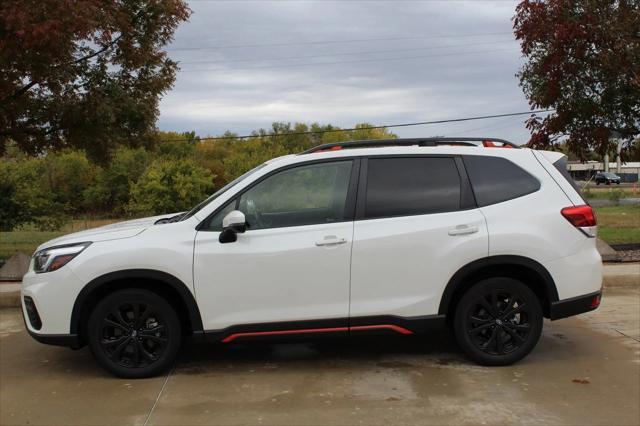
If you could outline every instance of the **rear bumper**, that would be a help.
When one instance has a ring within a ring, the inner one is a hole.
[[[591,311],[597,309],[600,303],[602,293],[600,289],[599,291],[551,303],[550,312],[550,319],[555,320],[572,316]]]

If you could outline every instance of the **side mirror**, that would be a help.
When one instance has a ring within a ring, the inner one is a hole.
[[[243,233],[246,231],[247,227],[245,215],[241,211],[235,210],[228,213],[223,219],[223,228],[221,234],[220,232],[219,241],[221,243],[226,243],[235,242],[237,239],[237,233]]]

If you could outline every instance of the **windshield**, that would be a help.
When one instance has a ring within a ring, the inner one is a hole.
[[[185,220],[189,218],[195,214],[211,202],[220,196],[232,187],[260,169],[267,165],[267,163],[264,163],[250,170],[232,181],[228,183],[196,206],[191,210],[182,216],[181,220]]]
[[[603,173],[604,176],[611,178],[617,178],[618,176],[616,174],[612,173]]]

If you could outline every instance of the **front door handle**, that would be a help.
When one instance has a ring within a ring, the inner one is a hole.
[[[478,232],[479,228],[477,226],[463,225],[457,225],[455,228],[448,231],[448,234],[452,236],[461,235],[472,234]]]
[[[317,241],[316,240],[315,245],[319,247],[324,246],[333,246],[343,244],[347,242],[348,241],[344,238],[339,239],[335,236],[331,235],[332,236],[325,236],[323,240],[321,241]]]

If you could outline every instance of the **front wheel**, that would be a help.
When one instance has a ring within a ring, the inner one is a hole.
[[[87,338],[91,351],[100,365],[117,376],[128,378],[140,378],[154,376],[169,368],[173,364],[181,344],[181,329],[179,319],[174,309],[165,299],[150,291],[142,289],[127,289],[112,293],[97,304],[88,321]]]
[[[514,279],[503,277],[484,279],[471,287],[462,297],[455,312],[454,327],[457,342],[463,351],[474,361],[483,365],[509,365],[523,358],[534,348],[541,334],[543,317],[540,303],[536,295],[523,283]]]

